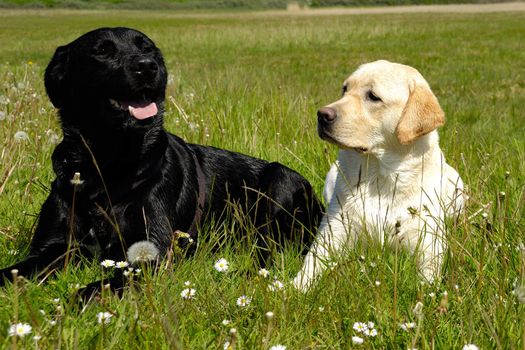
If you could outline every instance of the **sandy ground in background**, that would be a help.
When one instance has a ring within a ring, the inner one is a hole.
[[[310,15],[341,15],[364,14],[384,14],[407,13],[475,13],[498,12],[525,11],[525,2],[510,2],[506,3],[476,4],[458,4],[436,5],[421,5],[399,6],[364,7],[352,8],[340,8],[302,9],[294,7],[285,12],[269,11],[265,13],[273,12],[281,14],[285,14]]]

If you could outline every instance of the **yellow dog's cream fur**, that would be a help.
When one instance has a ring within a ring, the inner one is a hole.
[[[359,236],[365,235],[376,237],[380,240],[404,245],[417,255],[421,275],[430,282],[439,276],[445,247],[444,234],[445,216],[456,216],[462,208],[464,200],[462,180],[456,171],[446,163],[438,142],[437,127],[444,124],[444,113],[426,81],[415,68],[382,60],[360,66],[345,82],[341,99],[325,107],[335,112],[336,118],[328,126],[319,124],[319,133],[322,138],[340,147],[338,159],[331,168],[326,179],[324,193],[328,208],[319,229],[318,236],[306,258],[303,267],[294,280],[294,286],[305,291],[329,264],[354,244]]]

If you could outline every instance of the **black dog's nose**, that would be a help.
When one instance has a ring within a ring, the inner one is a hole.
[[[333,123],[337,117],[337,113],[336,110],[330,107],[323,107],[318,110],[317,114],[318,118],[318,123],[325,125]]]
[[[135,74],[142,77],[147,78],[155,76],[159,68],[157,63],[153,59],[149,58],[140,58],[135,61],[132,69]]]

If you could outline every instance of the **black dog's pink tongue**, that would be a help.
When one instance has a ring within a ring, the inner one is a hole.
[[[129,103],[128,106],[129,111],[131,115],[137,119],[142,120],[155,116],[158,112],[157,108],[156,103],[153,102],[148,104],[133,103]]]

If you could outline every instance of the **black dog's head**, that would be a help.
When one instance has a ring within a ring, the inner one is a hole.
[[[64,128],[73,127],[77,128],[82,132],[96,131],[102,128],[111,130],[133,128],[146,128],[152,125],[161,125],[167,75],[161,52],[149,38],[141,32],[127,28],[100,28],[85,34],[67,45],[58,47],[45,72],[45,87],[53,105],[60,110],[62,124]]]

